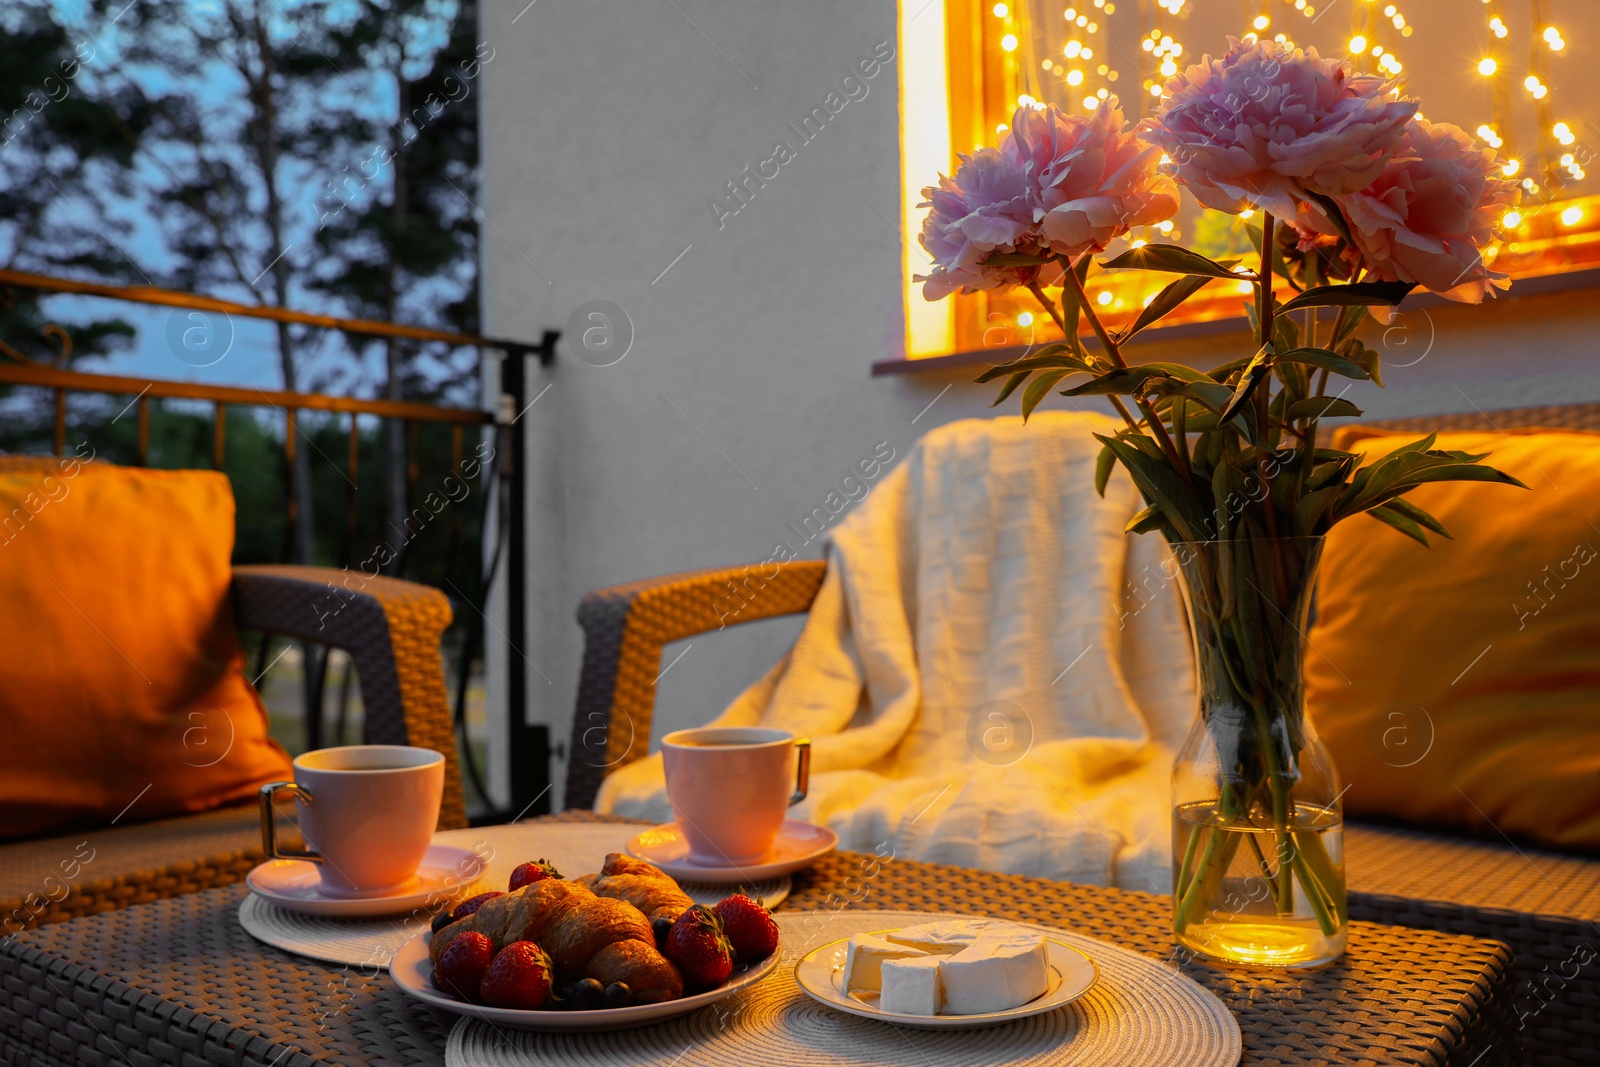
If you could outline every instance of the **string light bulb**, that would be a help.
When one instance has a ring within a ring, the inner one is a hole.
[[[1477,70],[1479,74],[1485,77],[1493,76],[1498,71],[1498,64],[1495,59],[1488,57],[1481,59],[1477,66]]]
[[[1356,56],[1362,54],[1367,50],[1368,44],[1366,37],[1358,34],[1352,37],[1349,42],[1349,51]]]

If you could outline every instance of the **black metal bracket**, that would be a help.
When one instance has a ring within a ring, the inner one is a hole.
[[[556,344],[560,337],[560,330],[545,329],[539,343],[532,343],[491,338],[484,338],[484,346],[500,351],[505,357],[534,355],[539,358],[541,365],[547,366],[554,360],[556,353]]]

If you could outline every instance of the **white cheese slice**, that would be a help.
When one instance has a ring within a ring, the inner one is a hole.
[[[856,934],[851,937],[848,945],[843,977],[844,990],[847,995],[857,993],[878,993],[881,988],[881,972],[885,961],[906,959],[925,955],[921,950],[908,946],[894,944],[874,934]]]
[[[991,933],[980,938],[954,955],[941,958],[939,967],[945,1014],[964,1015],[1006,1010],[1029,1002],[1047,991],[1049,976],[1048,949],[1041,934],[1014,927],[1010,932]]]
[[[941,956],[923,955],[902,959],[885,961],[881,968],[881,992],[879,1007],[882,1011],[915,1015],[937,1015],[943,1008],[943,999],[940,978]]]
[[[937,921],[889,931],[883,935],[889,941],[934,953],[948,954],[957,952],[977,941],[980,937],[992,934],[1022,932],[1022,928],[1010,923],[998,920],[977,920],[957,919]]]

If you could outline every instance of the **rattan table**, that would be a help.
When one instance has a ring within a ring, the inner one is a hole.
[[[43,927],[0,942],[0,1060],[15,1065],[177,1065],[440,1064],[452,1016],[422,1007],[399,993],[384,973],[310,961],[261,945],[239,927],[235,913],[246,890],[237,884]],[[903,909],[985,914],[1067,926],[1169,962],[1217,994],[1241,1022],[1247,1064],[1410,1064],[1494,1067],[1520,1063],[1512,999],[1511,954],[1500,942],[1355,922],[1346,958],[1326,969],[1289,973],[1220,968],[1176,957],[1168,933],[1168,901],[1160,896],[985,873],[864,853],[841,852],[799,875],[785,909]],[[597,818],[572,812],[556,819]]]

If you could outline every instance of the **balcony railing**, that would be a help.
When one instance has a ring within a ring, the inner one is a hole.
[[[504,580],[506,609],[503,624],[489,624],[513,650],[526,646],[526,490],[519,471],[525,440],[515,415],[526,408],[526,359],[535,355],[545,364],[553,359],[557,332],[546,330],[538,343],[477,336],[405,325],[313,314],[284,308],[246,305],[173,290],[105,285],[0,269],[0,288],[82,295],[337,330],[355,334],[475,348],[481,360],[496,352],[501,357],[499,402],[487,409],[78,372],[65,367],[73,349],[69,332],[53,323],[42,332],[58,349],[50,362],[33,359],[0,338],[0,384],[50,390],[54,399],[53,452],[65,451],[69,395],[77,393],[133,397],[128,406],[138,409],[134,457],[140,467],[149,463],[151,402],[169,398],[213,405],[211,465],[221,471],[227,453],[227,408],[234,405],[274,409],[283,419],[285,559],[289,559],[299,505],[311,488],[297,484],[296,457],[300,412],[324,412],[349,416],[341,561],[350,565],[356,534],[361,419],[398,420],[405,425],[408,447],[406,482],[408,499],[413,497],[419,473],[418,433],[423,425],[441,425],[450,430],[450,474],[461,478],[466,430],[494,427],[497,440],[491,467],[485,468],[480,528],[487,531],[496,519],[493,550],[467,552],[475,567],[480,601],[457,615],[465,623],[455,697],[455,713],[464,767],[485,801],[489,795],[467,744],[464,726],[469,669],[484,642],[489,585]],[[526,680],[508,656],[507,704],[510,810],[548,811],[549,741],[546,728],[526,724]],[[309,649],[305,661],[305,739],[308,749],[329,743],[323,709],[327,659]],[[459,506],[452,511],[446,569],[453,570],[462,545],[463,514]],[[342,697],[335,739],[342,739],[345,715]],[[258,676],[264,668],[268,643],[263,641]]]

